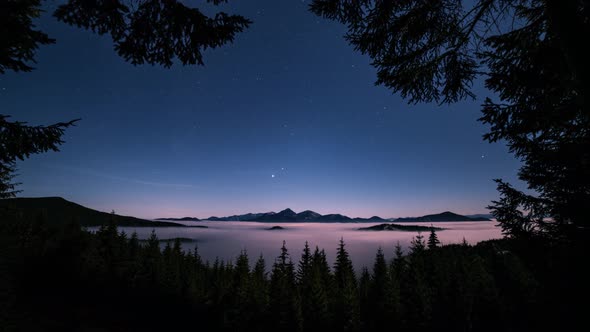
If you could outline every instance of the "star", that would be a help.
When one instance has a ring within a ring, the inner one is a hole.
[[[275,175],[273,174],[270,176],[273,178],[275,178]]]

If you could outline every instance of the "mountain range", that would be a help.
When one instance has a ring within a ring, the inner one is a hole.
[[[470,217],[447,211],[439,214],[434,214],[417,217],[398,218],[386,219],[376,216],[368,218],[353,218],[339,214],[332,214],[322,215],[316,212],[309,210],[297,213],[288,208],[277,213],[273,212],[261,213],[249,213],[241,215],[235,215],[224,217],[219,217],[213,216],[202,220],[213,221],[245,221],[268,222],[381,222],[385,221],[406,222],[439,222],[462,221],[488,221],[491,219],[480,216]],[[186,217],[184,218],[160,218],[155,220],[188,221],[186,220],[200,221],[196,218]]]
[[[173,221],[201,221],[195,217],[173,218],[161,218],[156,221],[146,220],[138,218],[97,211],[72,202],[60,197],[42,197],[40,198],[13,198],[0,200],[0,215],[1,219],[10,218],[15,218],[23,220],[35,220],[41,218],[50,224],[75,221],[82,226],[90,227],[103,225],[112,220],[119,226],[152,227],[191,227]],[[339,214],[330,214],[322,215],[309,209],[296,214],[292,209],[286,209],[280,212],[254,213],[224,217],[211,217],[204,220],[211,221],[235,221],[280,222],[372,222],[379,223],[391,221],[400,222],[434,222],[457,221],[489,221],[490,219],[483,217],[470,217],[457,214],[448,211],[438,214],[434,214],[418,217],[391,219],[385,219],[375,216],[368,218],[353,218]]]

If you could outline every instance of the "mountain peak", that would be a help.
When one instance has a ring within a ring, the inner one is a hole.
[[[321,214],[318,213],[310,210],[306,210],[297,214],[297,219],[303,221],[307,221],[316,220],[321,217]]]
[[[292,210],[289,208],[287,208],[279,212],[279,214],[292,215],[296,215],[296,213]]]
[[[449,211],[445,211],[441,213],[439,214],[441,215],[457,215],[456,213]]]

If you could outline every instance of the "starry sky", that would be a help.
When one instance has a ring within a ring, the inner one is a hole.
[[[396,217],[420,215],[450,210],[459,213],[486,213],[489,202],[498,197],[492,178],[501,178],[514,182],[519,164],[502,143],[490,144],[480,138],[488,129],[477,121],[481,102],[489,94],[478,81],[473,86],[478,98],[452,105],[421,104],[410,105],[386,88],[373,85],[376,77],[369,58],[354,51],[342,37],[346,27],[317,17],[307,11],[308,1],[237,1],[219,8],[251,18],[253,25],[230,45],[205,52],[205,67],[176,65],[169,69],[148,65],[135,67],[116,56],[109,37],[102,37],[58,22],[46,13],[37,25],[57,40],[57,44],[40,48],[35,72],[27,73],[8,73],[0,77],[0,112],[36,125],[81,118],[79,125],[67,131],[61,152],[34,156],[18,165],[21,197],[59,196],[96,209],[147,218],[193,216],[202,217],[282,210],[288,207],[298,212],[307,208],[323,214],[340,213],[355,217]]]

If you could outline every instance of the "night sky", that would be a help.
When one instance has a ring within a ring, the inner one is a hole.
[[[31,73],[8,73],[0,77],[1,113],[31,124],[45,124],[82,118],[78,126],[68,130],[61,152],[39,155],[18,163],[21,197],[59,196],[96,209],[147,218],[224,215],[251,212],[278,211],[288,207],[298,212],[307,209],[322,213],[340,213],[355,217],[395,217],[421,215],[449,210],[459,213],[487,213],[485,206],[498,197],[492,179],[501,177],[514,183],[518,164],[503,144],[489,144],[480,138],[488,129],[476,121],[483,98],[490,95],[476,82],[478,99],[444,107],[433,104],[410,105],[389,90],[373,85],[376,77],[369,58],[354,51],[342,37],[346,28],[308,13],[306,1],[237,1],[219,8],[250,18],[255,23],[231,45],[205,52],[205,67],[176,65],[169,69],[148,65],[135,67],[115,55],[110,39],[59,23],[47,14],[38,23],[58,44],[40,48],[36,70]]]

